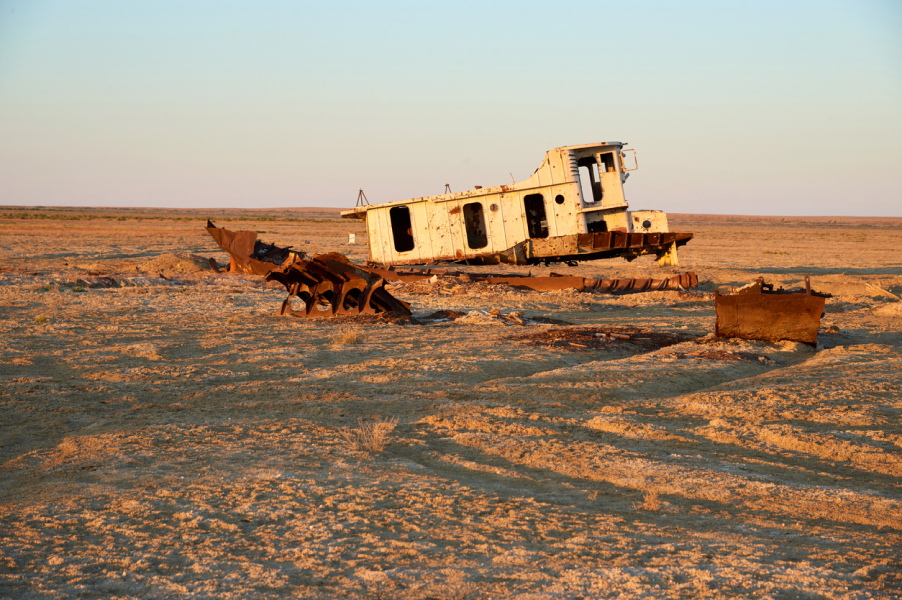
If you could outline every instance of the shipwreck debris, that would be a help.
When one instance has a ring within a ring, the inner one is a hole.
[[[228,272],[235,273],[255,274],[264,276],[274,269],[302,261],[306,256],[305,252],[291,250],[291,246],[280,247],[257,240],[258,233],[254,231],[240,231],[234,232],[224,228],[217,227],[208,219],[206,230],[222,249],[229,254],[231,258]],[[211,268],[218,273],[218,268],[211,262]]]
[[[507,285],[515,288],[542,291],[571,289],[616,294],[623,294],[662,290],[684,290],[697,286],[698,279],[694,272],[689,272],[663,279],[620,279],[602,280],[553,274],[547,277],[515,276],[504,274],[449,272],[444,270],[421,269],[395,270],[393,266],[386,267],[372,264],[358,266],[339,253],[319,254],[308,260],[305,253],[259,241],[255,231],[232,231],[217,227],[208,219],[206,230],[231,258],[229,272],[262,275],[266,280],[281,283],[289,292],[279,311],[280,315],[303,317],[324,317],[387,314],[404,317],[412,315],[408,304],[393,297],[384,287],[386,282],[413,282],[426,279],[437,281],[439,277],[456,277],[466,281],[483,281],[490,285]],[[219,273],[215,261],[210,258],[210,266]],[[516,323],[519,315],[504,319]]]
[[[303,260],[291,263],[269,272],[266,276],[266,281],[276,281],[283,284],[290,293],[281,306],[279,314],[284,316],[307,317],[330,317],[338,315],[372,315],[386,313],[403,316],[410,316],[409,305],[393,297],[384,287],[385,280],[377,273],[354,264],[341,254],[330,253],[314,256],[312,260]],[[295,309],[292,303],[295,298],[301,305]]]
[[[262,275],[266,281],[275,281],[285,286],[289,294],[282,304],[278,315],[301,317],[323,317],[390,314],[394,316],[410,317],[409,305],[394,298],[384,287],[385,280],[373,270],[353,264],[343,255],[333,253],[315,256],[307,261],[306,253],[258,241],[256,231],[232,231],[217,227],[208,219],[206,230],[231,258],[229,272]],[[294,308],[293,301],[299,302],[301,306]],[[216,263],[211,259],[211,267]]]
[[[802,342],[813,345],[817,343],[817,334],[826,299],[830,294],[816,292],[811,289],[810,278],[806,275],[804,290],[774,290],[773,284],[765,284],[763,278],[758,278],[755,282],[726,294],[715,291],[715,306],[716,316],[715,337],[755,339],[771,341],[788,340]]]
[[[553,274],[549,276],[540,277],[453,271],[441,269],[411,269],[397,270],[393,267],[369,266],[370,270],[382,276],[386,281],[409,283],[437,277],[455,277],[467,279],[471,281],[484,281],[491,285],[505,284],[516,288],[537,291],[549,291],[569,289],[580,291],[592,291],[611,294],[624,294],[670,290],[685,290],[693,288],[698,285],[698,276],[692,271],[662,279],[606,279],[602,280]]]
[[[621,257],[631,260],[644,254],[655,254],[661,266],[678,266],[677,247],[687,244],[694,234],[670,232],[666,214],[660,211],[629,211],[622,187],[630,172],[637,169],[634,151],[624,150],[621,142],[602,143],[560,147],[547,152],[542,163],[532,176],[522,182],[451,193],[447,183],[444,194],[373,205],[358,203],[354,209],[342,212],[342,217],[364,220],[367,226],[370,261],[387,265],[420,265],[442,263],[493,264],[505,263],[521,265]],[[632,168],[626,159],[629,152],[633,152]]]

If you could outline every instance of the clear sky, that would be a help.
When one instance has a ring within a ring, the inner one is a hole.
[[[902,216],[902,4],[899,0],[817,1],[542,1],[365,2],[0,0],[0,204],[37,205],[215,207],[353,206],[361,187],[372,204],[431,194],[506,183],[528,177],[552,147],[612,140],[624,141],[637,150],[639,169],[625,185],[630,206],[671,211],[744,214]]]

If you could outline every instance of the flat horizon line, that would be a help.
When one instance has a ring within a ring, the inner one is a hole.
[[[0,211],[9,210],[38,210],[71,211],[81,210],[96,211],[157,211],[193,213],[214,212],[232,212],[237,211],[252,212],[281,211],[296,212],[315,211],[338,212],[354,208],[315,206],[295,207],[269,207],[265,208],[251,207],[207,207],[195,208],[173,207],[133,206],[32,205],[10,205],[0,204]],[[902,219],[902,215],[895,216],[889,215],[803,215],[797,214],[789,215],[687,212],[667,212],[668,217],[723,217],[755,219],[816,219],[820,220],[837,219]]]

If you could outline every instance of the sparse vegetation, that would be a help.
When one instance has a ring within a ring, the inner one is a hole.
[[[45,316],[37,316],[33,319],[35,323],[44,323],[48,322],[49,318]]]
[[[337,334],[332,336],[330,340],[333,344],[340,345],[360,344],[365,342],[367,337],[365,333],[358,329],[343,329]]]
[[[642,510],[655,512],[661,509],[661,505],[658,493],[652,490],[647,490],[644,495],[643,502],[634,504],[634,508],[637,510]]]
[[[388,442],[388,436],[395,427],[397,423],[397,418],[395,418],[366,423],[363,419],[358,419],[359,428],[353,430],[347,427],[342,428],[338,431],[342,437],[349,445],[353,451],[380,452],[384,449]]]

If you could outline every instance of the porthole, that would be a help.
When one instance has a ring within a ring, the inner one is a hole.
[[[652,226],[652,223],[648,220],[644,220],[642,223],[643,228],[648,229]]]
[[[489,207],[490,211],[495,212],[497,212],[498,208],[498,205],[494,203],[491,203]]]
[[[555,202],[560,205],[564,204],[565,200],[564,196],[560,195],[557,195],[555,198]]]

